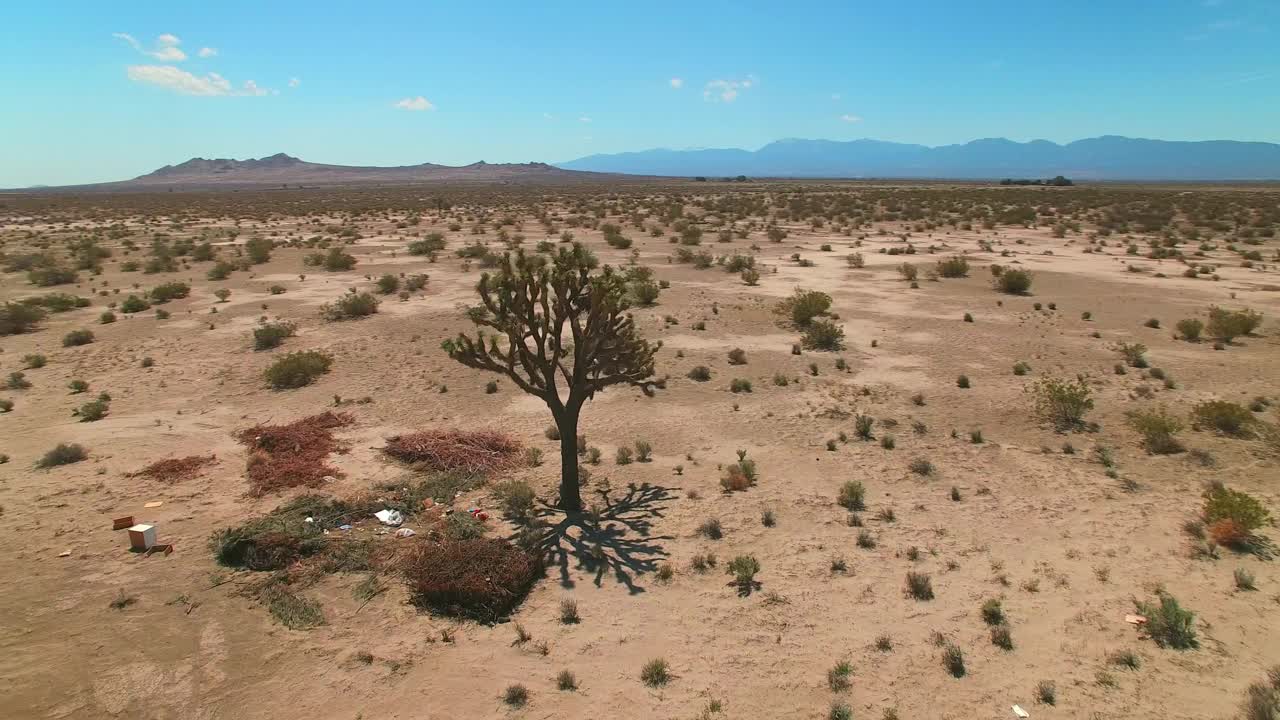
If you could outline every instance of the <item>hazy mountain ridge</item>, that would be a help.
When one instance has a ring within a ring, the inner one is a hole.
[[[1280,144],[1220,140],[1202,141],[1168,141],[1108,136],[1076,140],[1063,145],[1040,139],[1022,143],[1000,138],[979,139],[967,143],[934,147],[865,139],[849,141],[789,139],[773,142],[755,151],[729,148],[684,151],[660,149],[626,153],[594,155],[556,164],[565,169],[666,176],[850,177],[953,178],[958,179],[1039,178],[1059,175],[1086,180],[1280,180]]]
[[[283,153],[247,160],[193,158],[177,165],[167,165],[152,172],[126,181],[103,184],[118,187],[257,185],[307,185],[428,182],[451,181],[589,180],[599,177],[594,173],[562,169],[540,162],[492,164],[483,161],[458,167],[428,163],[400,166],[352,166],[308,162]]]

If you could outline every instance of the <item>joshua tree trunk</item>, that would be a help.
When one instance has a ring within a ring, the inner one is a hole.
[[[567,512],[579,512],[582,508],[582,503],[580,489],[577,438],[577,430],[581,404],[558,408],[553,408],[553,415],[560,435],[561,457],[561,472],[559,508]]]

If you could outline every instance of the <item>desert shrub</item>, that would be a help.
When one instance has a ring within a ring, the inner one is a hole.
[[[1196,342],[1200,340],[1202,332],[1204,328],[1204,323],[1197,319],[1189,318],[1178,321],[1176,328],[1181,338],[1189,342]]]
[[[696,381],[701,382],[709,381],[711,378],[711,372],[709,368],[705,366],[697,366],[690,370],[686,377]]]
[[[841,661],[828,671],[827,679],[829,688],[834,692],[841,692],[849,689],[851,685],[850,679],[853,672],[853,667],[851,663],[847,661]]]
[[[19,334],[34,331],[41,320],[45,317],[46,313],[44,309],[30,304],[22,303],[6,302],[0,309],[0,336]]]
[[[29,354],[23,356],[22,360],[23,364],[26,369],[38,369],[45,366],[47,362],[46,356],[42,354]]]
[[[1056,685],[1051,681],[1042,681],[1037,685],[1036,692],[1036,696],[1039,703],[1052,706],[1056,704]]]
[[[966,673],[963,651],[953,643],[947,642],[944,647],[942,657],[943,665],[952,676],[958,678],[963,677]]]
[[[746,352],[740,348],[736,348],[728,352],[728,362],[732,365],[742,365],[747,363]]]
[[[506,516],[521,521],[527,520],[532,514],[536,497],[534,490],[528,483],[518,480],[508,480],[497,485],[494,489],[494,493],[497,498],[499,506]]]
[[[415,292],[425,288],[429,280],[429,276],[425,274],[413,274],[404,279],[404,290],[411,292]]]
[[[1031,366],[1027,362],[1019,361],[1013,365],[1013,374],[1016,376],[1024,376],[1031,370]]]
[[[289,389],[302,387],[311,384],[318,377],[328,372],[332,363],[332,357],[322,352],[309,350],[290,353],[278,359],[269,366],[265,372],[266,381],[273,389]]]
[[[1131,410],[1126,413],[1127,420],[1131,427],[1141,435],[1144,448],[1151,454],[1171,454],[1181,452],[1184,448],[1174,435],[1183,429],[1182,421],[1162,407],[1151,410]]]
[[[957,386],[961,389],[969,389],[971,386],[971,382],[967,375],[961,374],[957,379]]]
[[[936,471],[934,464],[925,458],[914,458],[909,465],[909,470],[915,474],[926,477],[934,475]]]
[[[330,321],[339,321],[364,317],[375,314],[380,302],[374,295],[367,293],[347,293],[332,303],[326,304],[320,309],[323,318]]]
[[[840,326],[832,322],[824,320],[813,320],[805,327],[801,339],[802,346],[807,349],[825,351],[838,351],[843,347],[844,331]]]
[[[1011,630],[1007,624],[998,624],[990,627],[990,637],[992,644],[1004,650],[1009,651],[1013,649],[1014,645],[1011,634]]]
[[[81,379],[74,379],[68,382],[68,387],[72,394],[77,394],[85,392],[88,390],[90,386],[88,382]]]
[[[521,707],[527,704],[529,696],[528,688],[521,684],[513,684],[506,688],[503,695],[503,702],[507,705],[513,707]]]
[[[47,468],[75,463],[85,460],[88,456],[86,451],[81,445],[75,444],[60,443],[45,453],[36,464],[37,468]]]
[[[930,600],[935,599],[930,576],[926,573],[911,571],[906,574],[906,591],[909,596],[917,600]]]
[[[857,436],[864,441],[873,439],[874,418],[867,414],[861,413],[855,416],[855,431]]]
[[[999,292],[1010,294],[1022,295],[1028,292],[1032,283],[1032,273],[1026,270],[1016,269],[1006,269],[994,279],[994,285]]]
[[[642,682],[646,685],[652,687],[658,687],[666,685],[670,680],[670,674],[668,662],[663,659],[655,659],[647,662],[643,667],[641,673]]]
[[[1252,310],[1231,311],[1216,306],[1209,309],[1209,320],[1205,328],[1209,337],[1229,344],[1236,337],[1249,335],[1261,324],[1262,315]]]
[[[730,389],[732,393],[748,393],[752,392],[752,384],[749,379],[741,378],[736,378],[731,380]]]
[[[235,270],[236,266],[229,262],[224,260],[219,260],[206,272],[206,278],[211,281],[219,281],[228,279]]]
[[[1167,594],[1160,594],[1157,603],[1136,602],[1137,613],[1147,619],[1145,628],[1149,636],[1161,647],[1177,649],[1191,649],[1198,646],[1194,624],[1194,613],[1181,607],[1175,598]]]
[[[1269,512],[1259,501],[1246,493],[1215,484],[1204,493],[1203,519],[1209,535],[1216,544],[1247,551],[1257,544],[1254,532],[1270,522]]]
[[[1147,348],[1144,344],[1138,343],[1121,343],[1116,346],[1116,350],[1122,357],[1129,366],[1137,368],[1146,368],[1148,365],[1145,355]]]
[[[32,385],[30,381],[26,379],[24,372],[18,371],[13,371],[8,377],[5,386],[6,389],[15,390],[22,390],[30,388]]]
[[[288,321],[279,321],[261,324],[253,330],[254,350],[264,350],[278,347],[286,338],[294,336],[296,332],[296,324]]]
[[[251,263],[256,264],[261,264],[269,261],[273,243],[269,238],[255,237],[248,240],[244,245],[245,251]]]
[[[539,568],[535,559],[507,541],[496,539],[472,539],[468,540],[446,540],[440,543],[420,542],[408,550],[400,568],[410,593],[411,600],[417,605],[443,615],[468,618],[483,622],[493,622],[510,613],[523,599],[535,580]]]
[[[326,270],[332,272],[352,270],[358,262],[355,257],[345,252],[339,247],[335,247],[330,248],[322,258],[318,264]]]
[[[981,613],[983,620],[986,624],[994,626],[1004,624],[1006,619],[1001,600],[995,598],[991,598],[984,602],[981,608]]]
[[[1160,323],[1159,319],[1155,318],[1150,318],[1144,322],[1144,326],[1149,328],[1156,329],[1160,329]]]
[[[755,557],[750,555],[738,555],[726,565],[726,572],[734,577],[734,581],[741,589],[749,589],[754,582],[755,575],[761,570],[761,565]]]
[[[832,302],[831,295],[818,291],[811,291],[797,288],[791,297],[779,303],[776,311],[789,319],[792,324],[798,327],[805,327],[815,318],[826,314],[830,309]]]
[[[186,298],[190,293],[190,285],[180,282],[170,282],[156,286],[149,291],[147,295],[153,303],[160,304],[166,303],[172,300]]]
[[[958,278],[967,277],[970,269],[968,260],[962,256],[953,256],[944,260],[938,261],[936,268],[937,274],[944,278]]]
[[[1081,377],[1072,380],[1050,377],[1043,377],[1027,388],[1032,397],[1036,414],[1059,430],[1065,431],[1083,426],[1085,414],[1094,407],[1089,385]]]
[[[109,407],[107,402],[100,400],[95,400],[82,405],[82,406],[74,412],[81,422],[94,422],[100,420],[108,414]]]
[[[718,518],[709,518],[698,526],[697,530],[697,534],[712,540],[720,540],[723,536],[723,530],[722,525]]]
[[[120,307],[121,312],[128,314],[140,312],[148,309],[152,306],[146,301],[136,295],[130,294],[125,300],[121,302]]]
[[[1253,435],[1253,428],[1257,421],[1249,409],[1229,401],[1213,400],[1198,403],[1191,412],[1193,426],[1197,428],[1210,428],[1224,435],[1235,437],[1247,437]]]
[[[92,331],[85,329],[70,331],[63,338],[62,343],[63,347],[69,347],[85,345],[94,342],[94,335]]]
[[[448,540],[455,541],[472,540],[482,538],[486,531],[486,527],[475,517],[469,513],[455,512],[445,517],[442,529],[443,536]]]
[[[852,511],[861,511],[865,509],[865,486],[859,481],[847,481],[841,487],[838,494],[837,503],[841,506]]]
[[[48,287],[76,282],[78,278],[76,271],[68,268],[56,266],[49,266],[33,269],[28,272],[28,280],[34,285],[41,287]]]
[[[399,290],[400,286],[400,279],[396,276],[392,274],[384,274],[377,279],[376,285],[380,294],[392,294]]]
[[[568,670],[562,670],[557,676],[557,689],[564,691],[571,691],[576,690],[578,686],[578,682],[574,673]]]
[[[407,247],[409,254],[417,256],[429,255],[443,251],[445,249],[446,243],[442,234],[434,232],[427,235],[426,238],[410,242]]]
[[[905,262],[896,267],[896,270],[903,279],[909,281],[916,281],[918,276],[918,268],[912,263]]]

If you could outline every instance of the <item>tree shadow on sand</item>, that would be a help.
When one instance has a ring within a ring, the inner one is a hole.
[[[662,517],[668,502],[676,497],[670,488],[645,483],[640,485],[631,484],[623,496],[615,498],[607,490],[598,494],[601,502],[584,512],[568,513],[550,506],[543,506],[536,514],[532,548],[543,557],[547,567],[558,566],[561,586],[568,588],[575,586],[569,568],[571,555],[577,568],[594,574],[594,584],[599,587],[609,572],[633,594],[644,592],[644,588],[636,584],[636,576],[656,570],[660,561],[668,556],[660,541],[673,539],[670,535],[651,536],[652,519]]]

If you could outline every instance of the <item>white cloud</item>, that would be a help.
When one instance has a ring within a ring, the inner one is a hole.
[[[412,111],[423,111],[434,110],[436,107],[422,96],[418,96],[413,98],[405,98],[395,103],[394,107],[401,109]]]
[[[555,117],[556,116],[551,113],[547,112],[543,112],[542,115],[544,119],[551,120],[555,118]]]
[[[204,76],[198,76],[175,67],[154,65],[138,65],[129,67],[127,71],[128,77],[135,82],[153,85],[174,91],[180,94],[200,96],[223,96],[233,94],[233,88],[230,82],[218,74],[211,72]]]
[[[684,81],[682,78],[674,77],[669,80],[669,84],[671,88],[676,89],[680,89],[683,87]]]
[[[238,91],[231,82],[216,72],[212,72],[199,76],[176,67],[165,65],[137,65],[128,67],[127,72],[128,77],[135,82],[160,87],[183,95],[200,96],[246,96],[259,97],[279,92],[258,85],[254,80],[246,80]]]
[[[703,92],[704,100],[715,102],[733,102],[741,92],[752,88],[756,83],[756,79],[750,75],[744,80],[728,80],[718,79],[710,81],[705,85]]]
[[[301,82],[299,78],[294,77],[289,79],[288,84],[289,88],[296,88],[300,86]]]
[[[218,51],[216,48],[206,47],[202,47],[197,53],[199,57],[204,58],[208,58],[213,57],[218,55]]]
[[[842,97],[840,93],[834,93],[830,96],[833,101],[837,101],[841,100]]]
[[[862,118],[859,116],[851,114],[844,114],[840,116],[840,120],[847,123],[854,123],[861,122]]]
[[[178,46],[181,41],[177,36],[168,33],[158,36],[156,48],[152,50],[145,49],[138,40],[128,33],[113,33],[113,37],[124,41],[140,53],[164,62],[179,62],[187,59],[187,55]]]
[[[582,116],[578,118],[580,123],[591,123],[593,119],[587,116]]]

